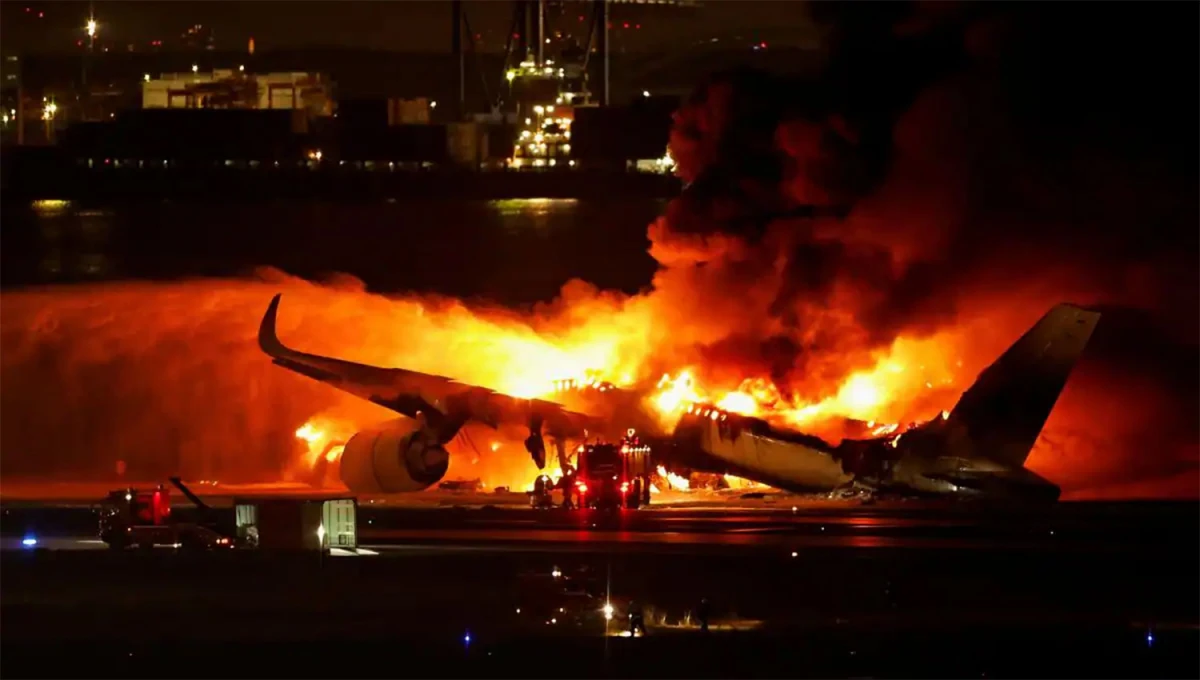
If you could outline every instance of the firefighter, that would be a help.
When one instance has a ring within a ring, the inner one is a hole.
[[[538,475],[535,481],[533,493],[533,503],[534,507],[541,508],[545,506],[546,496],[547,496],[546,479],[545,475]]]
[[[630,603],[628,612],[630,627],[630,636],[636,636],[639,628],[643,636],[646,635],[646,631],[644,621],[644,614],[641,603],[635,600]]]
[[[575,492],[576,474],[574,469],[569,465],[564,468],[562,477],[560,480],[560,487],[564,493],[563,506],[566,510],[573,508],[572,496]]]
[[[708,632],[709,628],[709,623],[710,607],[707,598],[702,598],[697,611],[697,615],[700,625],[700,630],[703,632]]]

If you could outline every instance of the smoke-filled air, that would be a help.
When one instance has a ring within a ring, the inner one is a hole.
[[[282,341],[303,351],[442,375],[520,396],[548,395],[556,378],[593,378],[651,389],[666,420],[677,397],[700,398],[834,441],[858,431],[922,421],[950,408],[976,375],[1053,304],[1064,301],[1101,308],[1105,315],[1029,459],[1029,467],[1063,487],[1067,497],[1197,496],[1198,445],[1195,119],[1174,125],[1169,103],[1131,76],[1117,102],[1102,70],[1112,61],[1105,31],[1072,37],[1072,53],[1038,49],[1072,28],[1063,21],[1028,16],[1034,8],[934,4],[865,21],[847,4],[815,4],[827,45],[821,78],[800,80],[735,69],[704,82],[676,114],[669,150],[687,187],[647,229],[658,271],[644,293],[628,296],[571,280],[556,298],[526,312],[480,307],[451,299],[373,294],[351,279],[320,285],[266,269],[251,278],[63,287],[3,292],[1,460],[4,478],[111,479],[118,459],[140,480],[179,474],[196,480],[269,481],[298,477],[320,457],[334,458],[350,434],[396,415],[272,365],[256,343],[257,326],[273,293],[283,292],[278,329]],[[536,471],[520,442],[527,433],[472,426],[452,444],[449,477],[481,478],[487,486],[525,487]],[[1120,12],[1092,5],[1090,20],[1117,27]]]

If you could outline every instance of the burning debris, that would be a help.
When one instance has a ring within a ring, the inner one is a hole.
[[[663,465],[658,465],[657,470],[659,478],[665,482],[667,488],[673,490],[686,491],[690,489],[690,480],[667,470]],[[651,487],[654,492],[655,485]]]

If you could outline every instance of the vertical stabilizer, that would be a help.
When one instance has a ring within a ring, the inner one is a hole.
[[[975,382],[962,396],[949,417],[949,425],[964,429],[970,440],[971,456],[983,456],[1004,464],[1018,467],[1023,465],[1054,406],[1074,366],[1087,344],[1100,318],[1100,313],[1064,303],[1052,308],[991,365],[983,371]]]

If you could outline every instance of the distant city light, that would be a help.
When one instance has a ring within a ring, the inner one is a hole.
[[[97,32],[98,24],[94,19],[88,19],[86,26],[86,31],[88,36],[94,38]]]
[[[438,101],[434,100],[430,102],[430,108],[436,108],[437,106],[437,102]]]
[[[642,95],[647,98],[651,96],[648,90],[643,90]]]
[[[146,73],[143,76],[143,80],[148,83],[151,79],[150,73]]]
[[[193,73],[197,73],[198,71],[198,66],[197,64],[193,64],[191,68],[191,69]]]
[[[239,72],[244,72],[245,70],[245,66],[243,65],[239,65]]]

